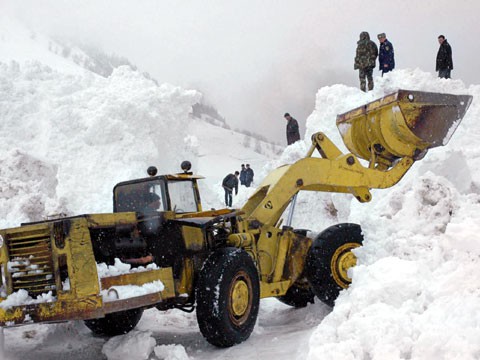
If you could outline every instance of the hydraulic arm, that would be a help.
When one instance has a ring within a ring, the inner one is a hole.
[[[400,90],[395,93],[345,113],[337,116],[337,126],[347,147],[352,153],[343,154],[324,133],[317,133],[312,136],[312,145],[305,157],[290,165],[286,165],[278,168],[268,175],[256,191],[242,208],[248,218],[253,219],[263,225],[275,225],[288,205],[293,196],[302,190],[351,193],[361,202],[367,202],[371,200],[370,188],[387,188],[396,184],[417,160],[421,159],[430,148],[446,144],[462,119],[472,100],[472,96],[443,94]],[[312,157],[316,149],[320,157]],[[364,166],[359,159],[367,160]]]

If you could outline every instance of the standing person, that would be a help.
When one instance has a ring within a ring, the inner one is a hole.
[[[394,51],[392,43],[387,40],[385,33],[381,33],[377,36],[380,43],[379,50],[379,70],[382,71],[382,78],[383,74],[391,71],[395,68]]]
[[[360,87],[362,91],[366,92],[366,78],[368,81],[368,90],[373,90],[374,86],[373,79],[373,70],[376,65],[376,59],[378,55],[378,49],[376,44],[370,40],[369,32],[361,32],[359,40],[357,43],[356,54],[354,61],[354,68],[359,70]]]
[[[223,179],[222,186],[224,188],[225,192],[225,202],[226,206],[231,207],[232,205],[232,193],[234,188],[235,190],[235,195],[239,194],[238,193],[238,182],[239,172],[237,171],[236,170],[234,174],[229,174]]]
[[[250,164],[246,164],[246,177],[245,186],[248,187],[252,184],[254,176],[254,172],[253,169],[250,168]]]
[[[441,78],[449,79],[451,74],[451,70],[453,70],[452,50],[450,45],[444,35],[438,36],[438,41],[440,45],[437,55],[436,60],[436,70],[439,74],[437,75]]]
[[[287,141],[287,145],[290,145],[294,143],[299,140],[300,140],[300,136],[298,123],[297,120],[292,117],[291,117],[289,113],[284,113],[284,117],[287,121],[286,131]]]
[[[246,184],[247,172],[245,166],[245,164],[241,164],[241,168],[239,180],[241,185],[245,185]]]

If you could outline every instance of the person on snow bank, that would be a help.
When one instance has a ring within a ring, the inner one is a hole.
[[[245,185],[246,181],[247,173],[247,171],[245,167],[245,164],[241,164],[241,168],[239,180],[241,185]]]
[[[299,126],[297,120],[292,117],[289,113],[285,113],[283,117],[287,120],[286,133],[287,141],[287,145],[290,145],[300,140]]]
[[[376,59],[378,55],[378,49],[376,44],[372,41],[370,39],[369,33],[364,31],[365,32],[361,32],[359,39],[357,43],[356,54],[354,61],[354,69],[359,70],[360,88],[362,91],[366,92],[366,78],[368,81],[368,90],[373,90],[374,86],[373,79],[373,70],[376,65]]]
[[[377,36],[380,43],[379,52],[379,70],[382,71],[382,78],[383,74],[391,71],[395,68],[394,51],[392,43],[387,40],[385,33],[381,33]]]
[[[250,168],[250,164],[246,164],[246,170],[245,185],[246,187],[250,187],[251,183],[252,184],[254,176],[254,172],[253,169]]]
[[[451,71],[453,69],[452,50],[450,45],[444,35],[438,36],[438,41],[440,45],[437,55],[436,60],[436,71],[438,71],[438,76],[441,78],[450,79]]]

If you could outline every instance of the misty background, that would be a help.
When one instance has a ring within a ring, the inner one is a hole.
[[[321,87],[338,83],[358,86],[358,71],[353,71],[353,60],[359,33],[366,30],[377,44],[376,34],[384,31],[395,48],[396,68],[416,68],[435,73],[435,60],[438,47],[437,36],[443,33],[452,46],[454,67],[451,78],[463,80],[467,85],[480,83],[480,73],[476,70],[480,51],[478,17],[480,6],[479,0],[405,0],[400,2],[373,0],[331,0],[263,1],[245,0],[234,2],[218,0],[197,1],[125,0],[85,0],[81,1],[59,0],[0,0],[1,11],[15,17],[40,32],[97,47],[105,52],[126,57],[142,71],[148,72],[158,81],[200,90],[231,126],[256,132],[276,141],[285,142],[285,121],[282,115],[287,111],[298,120],[303,134],[306,119],[313,111],[316,91]],[[374,75],[380,74],[376,69]]]

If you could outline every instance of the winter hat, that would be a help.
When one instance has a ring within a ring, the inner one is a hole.
[[[290,116],[290,114],[288,112],[284,114],[284,117]]]
[[[378,40],[379,39],[384,38],[386,38],[386,34],[385,33],[381,33],[377,35]]]

